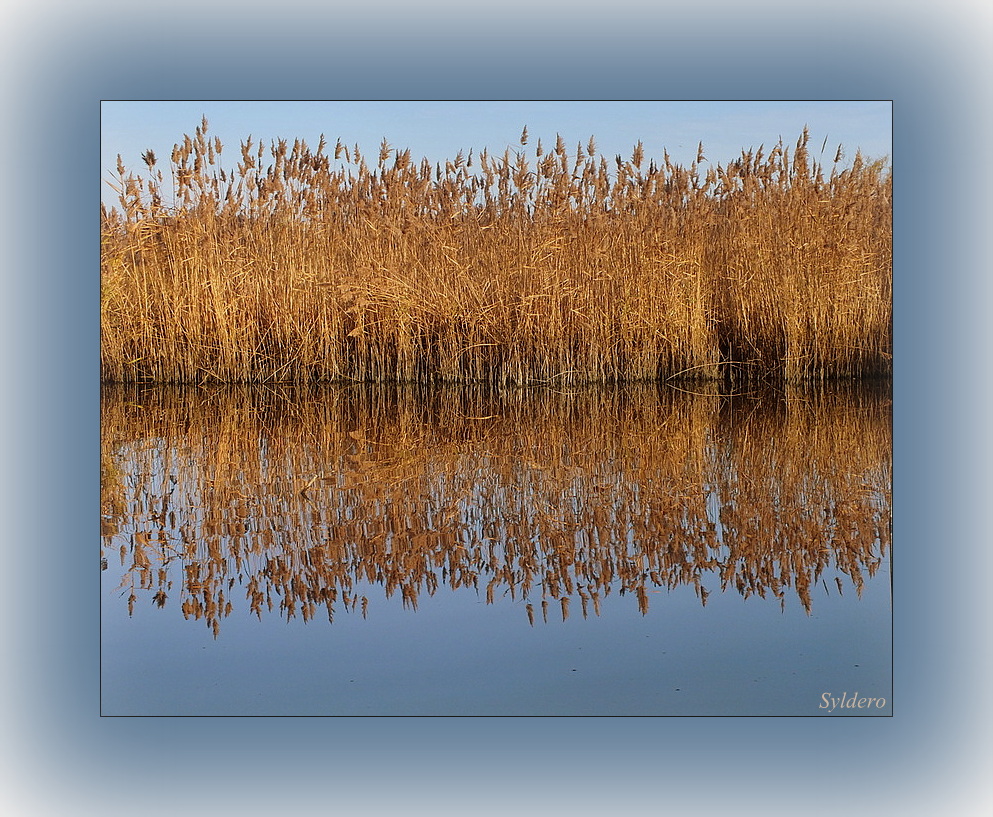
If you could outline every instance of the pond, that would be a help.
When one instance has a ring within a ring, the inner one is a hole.
[[[218,387],[104,386],[102,397],[101,712],[114,715],[770,715],[889,716],[892,710],[891,401],[887,383],[835,385],[731,395],[704,387],[632,386],[508,389],[351,385]]]

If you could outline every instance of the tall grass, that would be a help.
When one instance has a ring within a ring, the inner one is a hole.
[[[119,208],[102,208],[102,377],[107,381],[270,381],[349,380],[395,382],[565,383],[671,378],[804,379],[886,374],[891,360],[891,175],[883,160],[866,162],[859,153],[847,167],[839,149],[828,169],[810,156],[806,130],[795,145],[748,151],[726,166],[709,166],[702,149],[690,167],[646,158],[640,142],[628,160],[599,156],[593,139],[570,152],[561,137],[547,147],[523,133],[519,151],[467,153],[435,167],[383,142],[375,161],[346,145],[243,142],[233,164],[204,121],[173,150],[166,173],[151,150],[143,154],[147,172],[139,176],[117,162]]]

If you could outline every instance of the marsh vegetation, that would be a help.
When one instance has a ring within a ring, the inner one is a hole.
[[[359,381],[390,383],[477,382],[497,385],[682,379],[791,382],[888,374],[891,368],[891,174],[885,160],[845,159],[843,150],[812,152],[806,130],[795,143],[749,149],[725,166],[708,164],[703,145],[688,168],[646,154],[640,142],[628,158],[599,156],[594,139],[570,149],[560,136],[546,145],[522,132],[519,150],[467,152],[436,166],[384,141],[377,157],[367,159],[356,146],[281,140],[267,145],[246,138],[232,159],[204,121],[172,150],[165,169],[151,150],[144,153],[144,176],[117,164],[118,207],[102,209],[101,373],[104,381],[173,383]]]

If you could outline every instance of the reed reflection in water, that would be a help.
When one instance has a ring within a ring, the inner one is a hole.
[[[816,618],[819,606],[852,608],[881,567],[887,584],[890,541],[891,441],[889,395],[864,386],[743,396],[686,393],[660,386],[497,391],[461,387],[425,389],[354,385],[301,389],[277,387],[168,388],[105,387],[102,405],[102,563],[105,579],[104,628],[105,678],[126,629],[199,628],[217,650],[233,622],[306,623],[311,636],[346,625],[351,638],[389,639],[379,625],[402,612],[404,633],[427,626],[456,637],[469,620],[457,605],[478,602],[502,622],[510,652],[534,630],[579,621],[592,632],[608,606],[623,616],[666,617],[677,595],[691,592],[701,610],[722,596],[774,608],[780,619]],[[466,697],[452,714],[546,714],[513,682],[485,706]],[[336,704],[305,712],[267,699],[242,714],[344,712]],[[675,712],[654,699],[625,701],[624,715]],[[602,701],[572,698],[573,714],[607,713]],[[380,712],[420,713],[417,694],[408,690],[403,710],[385,704]],[[863,692],[889,697],[888,676]],[[113,680],[105,684],[105,712],[114,708]],[[817,714],[818,696],[808,695],[811,711],[767,714]],[[262,661],[269,648],[260,638],[252,648]],[[153,679],[144,699],[157,713]],[[732,714],[756,714],[744,699]],[[873,656],[887,670],[889,655]],[[696,715],[718,711],[703,704]]]

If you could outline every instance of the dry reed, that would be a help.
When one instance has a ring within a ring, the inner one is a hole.
[[[172,151],[166,178],[152,150],[144,153],[147,175],[135,175],[119,162],[115,182],[121,208],[102,208],[102,377],[104,381],[253,382],[336,380],[395,382],[477,381],[497,384],[710,378],[799,380],[886,374],[891,370],[891,175],[883,160],[842,165],[840,148],[829,171],[809,156],[806,130],[795,145],[745,151],[725,167],[707,165],[702,149],[690,167],[646,158],[640,142],[628,161],[598,156],[594,140],[570,153],[560,136],[549,152],[522,134],[520,149],[497,156],[470,152],[436,167],[384,142],[371,167],[357,146],[274,142],[269,147],[246,140],[232,165],[205,120]]]

